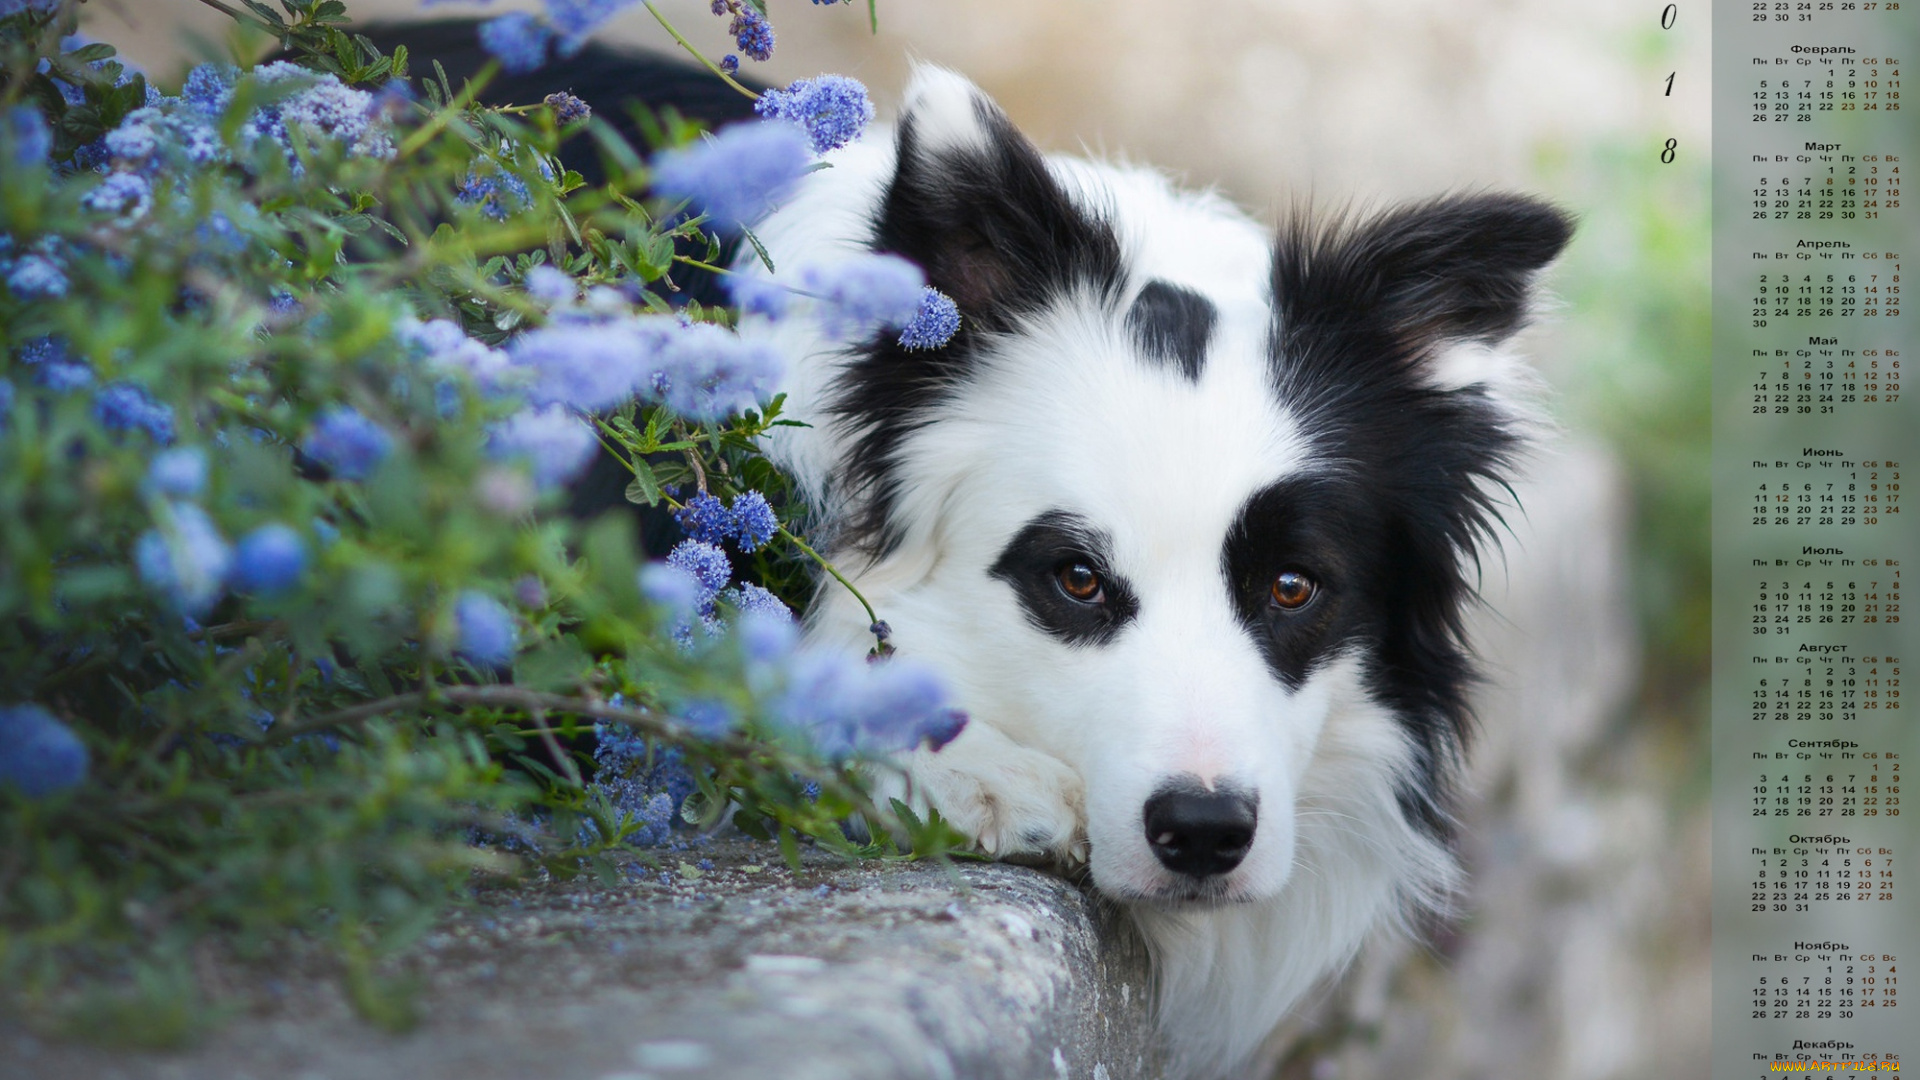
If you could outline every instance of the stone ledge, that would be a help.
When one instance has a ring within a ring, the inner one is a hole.
[[[1074,886],[1035,871],[1007,865],[919,866],[849,865],[809,852],[800,874],[789,873],[770,845],[726,842],[687,855],[712,859],[714,870],[658,874],[610,888],[588,879],[494,892],[472,909],[455,914],[401,960],[424,979],[421,1024],[408,1035],[385,1035],[355,1018],[332,983],[291,961],[275,974],[236,973],[233,995],[260,1006],[181,1053],[131,1053],[37,1040],[0,1018],[0,1078],[44,1080],[668,1080],[673,1077],[892,1080],[967,1078],[1122,1080],[1159,1075],[1149,1031],[1145,949],[1131,929]]]

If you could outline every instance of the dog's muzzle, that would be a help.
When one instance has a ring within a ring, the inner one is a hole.
[[[1257,821],[1258,800],[1228,789],[1208,791],[1196,784],[1185,784],[1156,793],[1144,803],[1143,820],[1147,842],[1157,859],[1167,870],[1199,881],[1231,872],[1243,861],[1253,843]]]

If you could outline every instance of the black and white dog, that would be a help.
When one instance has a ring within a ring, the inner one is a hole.
[[[1529,427],[1526,368],[1504,346],[1527,319],[1536,277],[1570,238],[1568,218],[1534,199],[1485,195],[1437,199],[1364,219],[1295,220],[1276,236],[1215,196],[1176,191],[1157,172],[1039,154],[981,91],[950,71],[919,69],[894,132],[844,150],[758,232],[777,258],[799,262],[867,248],[907,256],[962,309],[961,333],[932,353],[808,340],[801,322],[766,327],[799,362],[787,408],[815,427],[783,430],[773,448],[827,522],[832,555],[892,625],[897,648],[941,668],[973,721],[952,745],[905,762],[912,798],[936,807],[991,854],[1084,863],[1097,890],[1128,906],[1154,952],[1162,1029],[1182,1075],[1223,1075],[1243,1064],[1290,1009],[1376,930],[1438,906],[1455,881],[1447,840],[1449,785],[1469,723],[1461,612],[1509,470]],[[869,644],[867,618],[844,590],[824,589],[807,619],[811,638],[854,651]]]
[[[744,325],[742,333],[775,335],[795,363],[786,412],[813,426],[781,429],[772,450],[811,501],[827,551],[891,623],[897,648],[944,671],[972,722],[952,745],[905,760],[904,795],[940,811],[991,855],[1046,860],[1084,871],[1098,891],[1129,909],[1154,953],[1161,1026],[1179,1075],[1211,1078],[1241,1069],[1287,1012],[1373,934],[1440,907],[1457,877],[1448,844],[1449,790],[1469,724],[1462,612],[1530,423],[1527,368],[1506,346],[1527,320],[1537,276],[1570,238],[1568,217],[1535,199],[1496,195],[1446,197],[1366,217],[1292,221],[1276,235],[1215,196],[1177,191],[1157,172],[1039,154],[992,101],[957,74],[921,67],[895,126],[837,153],[757,233],[782,267],[875,250],[907,256],[961,308],[962,330],[942,349],[911,353],[883,339],[857,348],[815,337],[806,320]],[[687,113],[720,122],[747,111],[716,84],[621,69],[635,60],[593,48],[563,75],[587,99],[667,95]],[[843,589],[824,588],[806,619],[814,642],[863,653],[871,643],[866,615]],[[556,76],[546,73],[496,85],[501,100],[539,100]],[[415,26],[402,39],[453,33]],[[427,39],[422,56],[455,52]],[[737,269],[763,274],[749,251]]]

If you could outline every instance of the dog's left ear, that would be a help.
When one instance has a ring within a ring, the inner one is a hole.
[[[1497,393],[1514,363],[1496,349],[1525,324],[1533,303],[1535,281],[1540,271],[1560,253],[1572,235],[1572,219],[1546,202],[1508,194],[1449,197],[1399,208],[1359,225],[1317,229],[1301,224],[1284,233],[1276,247],[1274,282],[1281,355],[1312,367],[1312,355],[1343,343],[1396,366],[1411,365],[1421,382],[1446,390],[1479,385]],[[1353,348],[1332,348],[1353,360]]]
[[[1020,314],[1041,308],[1063,290],[1081,286],[1115,288],[1120,276],[1120,246],[1109,223],[1085,211],[1061,185],[1037,149],[1017,131],[1005,113],[979,89],[957,74],[930,65],[915,70],[897,126],[895,172],[886,192],[876,227],[875,248],[905,256],[923,267],[931,284],[953,298],[970,325],[997,330],[1007,328]]]

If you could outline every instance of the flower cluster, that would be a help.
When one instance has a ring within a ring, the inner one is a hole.
[[[653,188],[663,198],[686,201],[720,227],[730,229],[754,224],[793,194],[811,162],[811,142],[804,132],[792,124],[761,122],[732,125],[704,142],[660,153],[653,161]]]
[[[606,320],[559,322],[518,335],[506,348],[513,365],[510,374],[523,380],[527,399],[538,406],[563,405],[588,412],[608,409],[637,398],[662,401],[683,417],[712,421],[756,407],[770,396],[785,366],[783,357],[768,344],[747,340],[713,324],[688,324],[673,316],[641,316]]]
[[[486,51],[500,61],[502,68],[510,73],[523,74],[536,70],[544,64],[554,36],[552,29],[527,12],[512,12],[482,23],[478,31],[480,43]]]
[[[785,120],[800,124],[808,133],[815,153],[823,154],[857,139],[875,115],[864,84],[840,75],[822,75],[815,78],[797,80],[785,89],[764,91],[754,105],[756,111],[765,118]]]
[[[774,34],[772,26],[762,14],[741,0],[711,0],[711,11],[716,16],[731,17],[727,33],[734,37],[739,50],[755,60],[762,61],[770,60],[774,47]]]
[[[791,314],[797,299],[812,300],[810,308],[829,337],[858,342],[884,327],[907,328],[916,340],[930,339],[944,328],[945,309],[932,297],[941,295],[926,287],[923,272],[913,263],[894,255],[869,253],[826,264],[802,265],[783,281],[751,270],[731,275],[725,281],[732,297],[744,312],[778,320]],[[953,328],[957,328],[957,310],[952,312]],[[939,343],[952,335],[948,328]]]
[[[728,540],[736,540],[743,551],[751,552],[766,544],[779,529],[778,519],[764,495],[757,491],[748,491],[736,496],[729,508],[716,497],[704,491],[695,493],[675,515],[676,520],[691,539],[709,545],[717,545]]]
[[[31,704],[0,706],[0,793],[10,788],[29,798],[40,799],[78,786],[87,775],[89,758],[87,748],[72,729],[39,706]]]
[[[26,838],[6,875],[35,905],[0,902],[0,937],[27,944],[26,967],[73,973],[37,943],[54,917],[69,941],[138,942],[133,912],[165,910],[178,934],[316,932],[315,940],[368,940],[366,926],[425,918],[474,868],[513,858],[568,873],[604,856],[612,831],[647,844],[698,842],[681,813],[696,785],[753,836],[798,833],[845,852],[844,815],[875,812],[846,759],[945,742],[960,724],[924,671],[804,653],[789,604],[834,570],[775,513],[789,485],[761,451],[784,411],[785,358],[757,325],[736,333],[738,312],[687,302],[680,272],[791,195],[819,152],[853,137],[871,110],[851,80],[811,79],[771,95],[760,120],[655,151],[649,167],[573,188],[558,173],[591,110],[567,93],[505,111],[447,97],[400,65],[338,25],[330,2],[290,0],[283,58],[258,67],[203,63],[167,93],[95,45],[63,40],[74,5],[0,0],[0,173],[0,581],[0,687],[0,834]],[[847,335],[906,325],[925,304],[922,280],[905,264],[865,259],[742,281],[739,306],[773,319],[802,308]],[[489,20],[481,41],[505,68],[520,72],[566,54],[627,0],[547,0],[543,14]],[[678,513],[689,538],[660,563],[645,565],[620,499],[657,506],[694,492]],[[562,737],[625,696],[643,739],[602,731],[585,800]],[[728,9],[745,55],[765,55],[773,41],[758,5]],[[136,947],[90,969],[123,971],[159,954]],[[464,839],[506,829],[517,843],[477,852]],[[62,846],[82,808],[94,843]],[[326,903],[286,903],[303,889]]]
[[[250,140],[279,146],[296,174],[304,168],[295,145],[295,134],[309,146],[336,145],[349,155],[379,159],[390,158],[395,152],[394,142],[371,93],[345,86],[337,76],[316,72],[287,61],[277,61],[254,70],[252,80],[271,94],[287,94],[258,108],[241,129]]]
[[[928,286],[924,291],[918,311],[902,330],[898,340],[902,347],[911,350],[928,350],[944,347],[960,329],[961,317],[955,301],[937,289]]]

